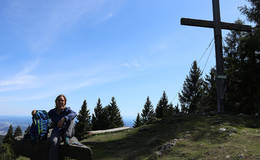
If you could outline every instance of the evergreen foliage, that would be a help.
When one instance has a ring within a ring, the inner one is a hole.
[[[175,108],[174,108],[172,103],[171,102],[168,106],[167,110],[164,114],[163,119],[167,121],[172,120],[174,116],[176,113],[176,112]]]
[[[22,136],[22,130],[20,126],[17,126],[14,132],[14,137],[21,136]]]
[[[116,101],[114,97],[112,97],[110,104],[106,107],[105,114],[106,115],[108,115],[108,121],[109,123],[108,128],[113,128],[122,127],[124,125],[123,122],[122,117],[121,117],[119,109],[116,103]]]
[[[13,128],[12,125],[10,125],[6,135],[5,136],[3,140],[3,143],[9,144],[13,144],[14,140],[13,132]]]
[[[106,113],[105,114],[105,110],[102,106],[100,98],[99,97],[96,107],[94,109],[94,114],[92,114],[92,129],[95,130],[99,130],[108,128],[107,124],[106,126],[108,118],[108,117]]]
[[[216,69],[214,68],[212,68],[209,74],[210,75],[206,75],[203,85],[202,89],[203,89],[201,100],[199,104],[199,106],[198,111],[201,112],[207,113],[208,112],[215,112],[217,111],[217,107],[216,86]]]
[[[180,113],[179,107],[179,105],[178,103],[175,107],[175,111],[177,115],[178,114]]]
[[[0,160],[12,160],[16,159],[15,153],[14,152],[12,148],[12,145],[7,143],[3,143],[2,145],[1,143],[0,150]]]
[[[169,107],[168,102],[168,98],[165,91],[164,91],[162,96],[159,101],[156,108],[156,117],[159,118],[163,118],[167,112]]]
[[[142,120],[138,112],[136,119],[134,123],[134,126],[132,127],[136,128],[141,126],[142,124],[143,126]]]
[[[141,114],[142,118],[142,122],[144,123],[148,123],[147,122],[152,120],[155,116],[153,106],[149,98],[149,95],[146,100],[146,102],[144,106]]]
[[[247,16],[248,20],[256,25],[256,26],[251,33],[247,33],[234,31],[231,31],[228,35],[225,40],[226,44],[224,48],[225,72],[227,76],[227,89],[225,97],[225,111],[233,113],[238,113],[253,114],[260,111],[260,74],[259,76],[260,68],[260,30],[259,26],[260,22],[260,4],[258,0],[248,0],[251,5],[250,7],[245,6],[240,8],[241,12]],[[236,22],[237,23],[242,24],[241,20]]]
[[[86,100],[84,100],[78,115],[77,118],[78,122],[76,123],[75,130],[75,134],[77,138],[82,139],[87,132],[88,131],[91,129],[90,116],[89,110],[87,108],[87,104]]]
[[[186,78],[183,85],[183,89],[179,95],[179,100],[181,104],[182,110],[184,112],[192,113],[196,112],[198,108],[198,104],[201,99],[202,93],[202,87],[203,81],[201,77],[201,72],[197,65],[197,63],[198,62],[194,61],[190,70],[189,74]]]

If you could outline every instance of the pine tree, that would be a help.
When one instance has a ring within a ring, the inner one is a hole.
[[[11,144],[4,143],[0,145],[0,160],[15,160],[16,158],[16,156],[14,152]]]
[[[228,34],[225,40],[226,44],[224,48],[224,56],[225,72],[227,76],[227,89],[225,97],[225,111],[233,113],[241,113],[252,114],[257,112],[260,101],[260,82],[259,84],[260,77],[258,73],[260,72],[260,58],[259,54],[260,38],[260,29],[258,33],[257,28],[252,34],[244,33],[245,32],[232,31]],[[238,25],[243,23],[241,21],[237,21]]]
[[[21,136],[22,136],[22,130],[20,126],[17,126],[14,132],[14,137]]]
[[[199,104],[200,105],[198,109],[200,113],[201,112],[207,112],[207,113],[212,111],[215,112],[217,111],[217,107],[216,86],[216,72],[215,68],[212,68],[209,74],[210,75],[206,75],[205,80],[203,84],[203,90],[201,100]]]
[[[248,17],[246,18],[256,26],[253,30],[252,33],[247,33],[247,34],[242,40],[242,45],[238,46],[242,49],[241,56],[242,54],[245,58],[246,64],[244,68],[241,73],[243,78],[242,81],[244,84],[245,89],[242,91],[244,94],[244,105],[247,105],[247,113],[251,113],[251,114],[256,112],[260,113],[260,73],[259,75],[260,69],[260,35],[260,5],[259,0],[248,0],[249,4],[250,2],[250,7],[245,6],[241,8],[242,13]]]
[[[90,116],[89,110],[87,108],[87,104],[86,100],[84,100],[78,115],[77,118],[78,122],[76,123],[75,130],[76,132],[75,133],[76,137],[80,139],[84,138],[84,136],[87,132],[88,131],[91,129]]]
[[[156,110],[156,117],[159,118],[163,118],[163,117],[167,111],[169,106],[168,105],[168,98],[165,91],[164,91],[162,96],[157,105]]]
[[[111,101],[107,108],[108,109],[109,117],[108,116],[109,122],[109,128],[123,127],[122,126],[124,125],[123,122],[122,118],[120,114],[120,112],[117,105],[114,97],[112,97]]]
[[[178,114],[180,113],[179,105],[178,103],[175,107],[175,111],[177,115]]]
[[[5,136],[3,140],[3,143],[9,144],[13,144],[14,140],[13,132],[13,128],[12,125],[10,125],[6,135]]]
[[[92,129],[95,130],[106,129],[107,127],[105,126],[107,118],[105,112],[104,114],[104,110],[102,106],[100,98],[98,98],[98,101],[96,107],[94,109],[94,114],[92,114]]]
[[[172,103],[171,102],[168,106],[168,107],[165,113],[164,112],[163,120],[169,121],[173,119],[173,118],[176,113],[175,109],[174,108]]]
[[[187,110],[189,114],[190,113],[193,113],[197,111],[199,100],[200,102],[202,91],[202,85],[203,81],[201,77],[201,73],[202,74],[200,70],[197,66],[197,62],[195,61],[194,61],[190,70],[189,74],[186,78],[183,85],[183,89],[179,95],[179,100],[181,104],[182,110],[186,112]]]
[[[141,114],[143,123],[146,123],[154,118],[155,115],[154,112],[153,106],[149,98],[149,95],[146,100],[146,102],[143,109]]]
[[[29,132],[30,134],[31,125],[30,125],[25,129],[24,133],[24,137],[25,139],[29,139],[30,137]]]
[[[102,111],[102,119],[103,123],[102,124],[102,128],[100,129],[110,129],[112,125],[111,119],[110,116],[110,105],[108,105],[104,107]]]
[[[138,112],[136,119],[134,123],[134,126],[132,127],[136,128],[141,126],[142,124],[143,126],[142,120]]]

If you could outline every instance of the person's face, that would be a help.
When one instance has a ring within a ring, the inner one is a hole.
[[[66,104],[66,101],[64,97],[62,96],[58,98],[56,103],[58,104],[56,104],[58,109],[64,109]]]

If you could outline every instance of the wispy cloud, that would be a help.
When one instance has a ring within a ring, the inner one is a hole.
[[[126,62],[121,64],[121,66],[129,68],[137,68],[141,67],[141,64],[140,63],[136,61],[131,61],[133,62]]]
[[[26,65],[23,69],[18,72],[13,76],[9,78],[3,79],[1,80],[0,78],[0,92],[10,91],[14,90],[18,90],[28,88],[34,88],[36,84],[35,82],[37,81],[37,77],[29,73],[32,71],[36,68],[39,63],[39,60],[36,60],[32,62],[27,64]]]
[[[113,9],[108,10],[104,8],[109,5],[111,9],[110,3],[116,3],[120,0],[115,1],[103,0],[73,0],[75,1],[67,0],[59,0],[55,1],[49,0],[40,0],[36,1],[32,0],[13,0],[8,2],[9,4],[4,10],[7,18],[10,23],[15,26],[16,32],[20,34],[23,37],[25,37],[32,52],[43,52],[47,50],[59,36],[63,32],[70,29],[74,25],[81,20],[88,21],[89,17],[98,15],[100,17],[96,17],[97,21],[102,21],[110,19],[113,15]],[[100,12],[109,12],[105,13],[100,14]]]
[[[117,80],[124,78],[126,75],[122,74],[115,70],[116,66],[109,67],[104,65],[101,69],[95,70],[86,68],[80,70],[75,69],[71,71],[62,71],[58,73],[54,73],[48,74],[43,75],[43,74],[35,76],[29,71],[33,71],[33,67],[29,67],[24,69],[20,72],[15,74],[20,76],[15,76],[11,79],[5,80],[0,81],[0,102],[26,101],[38,100],[50,97],[56,95],[60,93],[67,93],[94,85],[98,85],[111,82]],[[1,94],[1,92],[4,93],[9,90],[12,93],[8,95]],[[21,90],[21,92],[16,92],[17,90]],[[18,95],[21,93],[22,91],[22,95]]]

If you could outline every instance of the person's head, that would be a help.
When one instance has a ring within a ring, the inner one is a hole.
[[[57,96],[55,100],[56,108],[60,109],[64,109],[66,106],[66,101],[67,101],[66,97],[62,94],[61,94]]]

